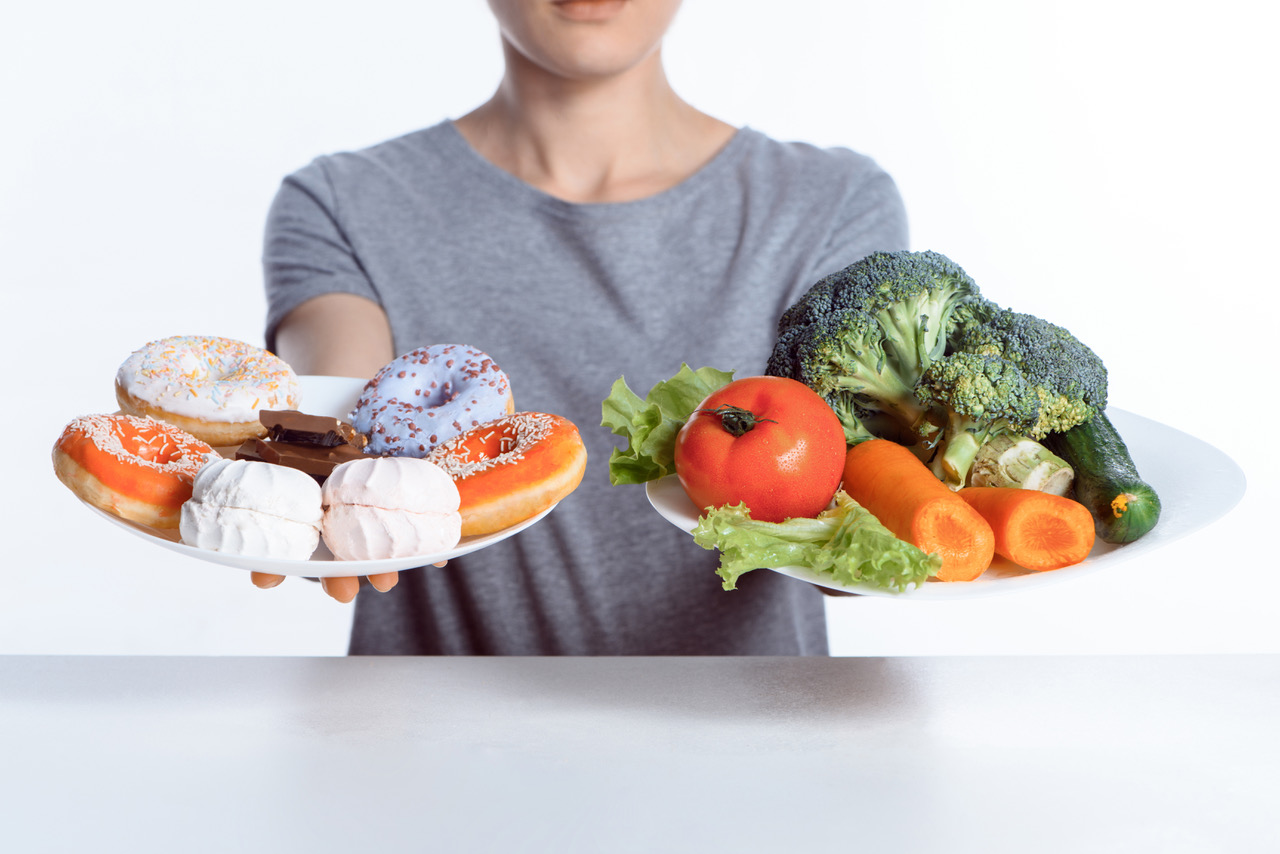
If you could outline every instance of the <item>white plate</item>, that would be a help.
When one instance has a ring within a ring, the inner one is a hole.
[[[322,542],[310,560],[288,560],[238,555],[202,549],[181,543],[177,531],[164,531],[137,524],[117,517],[86,503],[89,508],[111,523],[147,540],[184,555],[217,564],[281,575],[321,577],[361,576],[410,569],[452,559],[489,546],[516,534],[542,519],[554,506],[512,527],[487,535],[463,538],[453,549],[433,554],[371,561],[337,561]],[[366,381],[361,379],[319,376],[301,376],[300,408],[307,413],[345,418],[355,403]],[[233,455],[236,448],[219,448],[225,457]]]
[[[1161,548],[1217,520],[1233,508],[1245,493],[1246,480],[1240,467],[1227,455],[1208,444],[1178,430],[1125,411],[1109,408],[1106,412],[1127,445],[1141,475],[1158,493],[1163,507],[1157,527],[1137,541],[1120,546],[1098,541],[1086,560],[1074,566],[1043,572],[1028,571],[1000,558],[982,576],[971,582],[930,582],[902,594],[863,585],[843,585],[822,574],[803,567],[783,567],[773,571],[828,588],[871,595],[925,599],[965,599],[1018,591],[1053,583],[1114,566],[1127,559]],[[674,475],[646,484],[647,498],[658,513],[678,528],[692,533],[700,515]]]

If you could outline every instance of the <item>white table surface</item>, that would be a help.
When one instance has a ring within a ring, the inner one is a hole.
[[[1235,656],[750,659],[476,659],[0,657],[0,850],[9,852],[290,851],[709,852],[821,851],[1236,852],[1280,850],[1280,656]]]

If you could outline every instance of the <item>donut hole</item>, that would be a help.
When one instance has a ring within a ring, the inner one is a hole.
[[[485,461],[497,461],[513,453],[519,445],[519,436],[514,426],[508,424],[495,425],[490,429],[478,429],[475,435],[467,439],[458,450],[458,455],[464,463],[477,463]]]
[[[240,383],[245,382],[256,382],[255,365],[231,354],[207,353],[202,354],[193,349],[187,349],[181,353],[178,361],[180,378],[188,386],[197,386],[220,382]]]
[[[428,457],[456,479],[465,479],[490,470],[522,462],[532,450],[550,434],[555,424],[551,417],[537,413],[518,413],[480,426],[437,447]]]
[[[218,370],[217,375],[212,377],[213,381],[234,383],[247,382],[254,382],[257,376],[254,365],[242,362],[238,362],[233,364],[217,366]]]
[[[178,373],[184,378],[190,380],[204,380],[210,375],[212,366],[207,359],[202,357],[192,349],[188,348],[177,354]]]
[[[441,407],[453,401],[457,396],[459,392],[455,391],[453,383],[448,379],[438,383],[433,381],[424,391],[424,398],[423,405],[430,407]]]
[[[162,433],[139,431],[119,436],[121,446],[128,454],[157,465],[166,466],[183,459],[184,455],[181,448]]]
[[[177,353],[178,374],[184,384],[192,387],[224,382],[234,384],[259,382],[262,366],[258,360],[246,358],[239,352],[226,352],[212,348],[202,351],[192,347],[188,347]]]

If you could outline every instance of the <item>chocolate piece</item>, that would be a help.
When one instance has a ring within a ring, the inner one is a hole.
[[[300,445],[311,445],[328,448],[349,444],[359,449],[367,445],[367,437],[355,430],[351,424],[334,417],[311,415],[295,410],[260,410],[258,419],[267,428],[269,440]]]
[[[319,482],[323,482],[337,465],[366,456],[352,444],[342,444],[326,447],[315,445],[251,439],[243,443],[237,450],[235,458],[265,462],[297,469],[312,476]]]

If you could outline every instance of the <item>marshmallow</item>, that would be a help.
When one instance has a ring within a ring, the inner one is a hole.
[[[322,519],[321,490],[313,478],[299,471],[266,463],[242,460],[217,459],[202,467],[195,479],[192,498],[182,505],[179,529],[183,543],[205,549],[248,556],[302,560],[308,560],[319,544]]]
[[[325,481],[322,492],[324,509],[323,538],[330,551],[340,560],[373,560],[437,554],[455,547],[461,538],[460,496],[452,479],[436,465],[421,458],[405,457],[372,457],[340,464]]]

